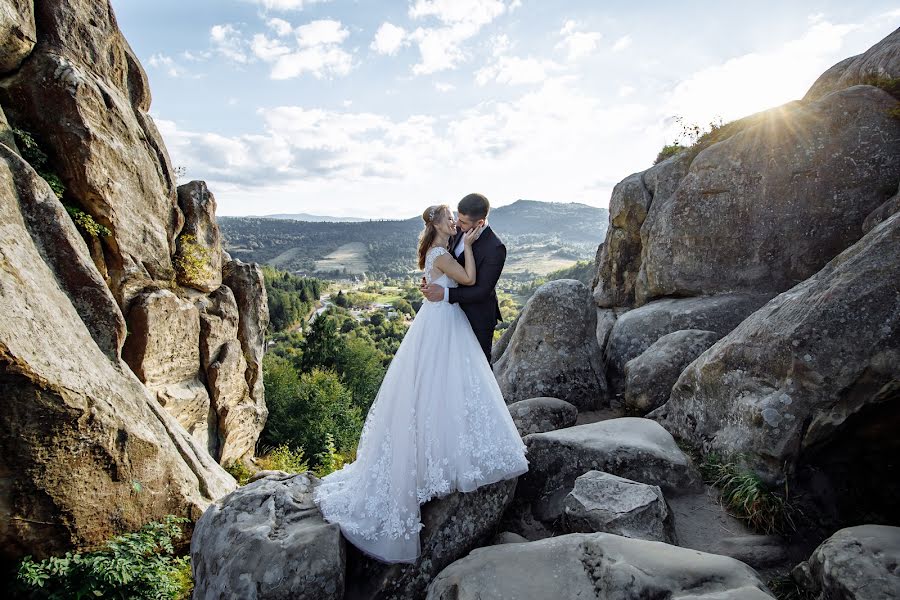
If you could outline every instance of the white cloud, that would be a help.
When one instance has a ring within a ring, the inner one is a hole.
[[[297,37],[297,42],[300,47],[309,47],[335,44],[336,45],[341,44],[349,35],[349,31],[344,27],[340,21],[332,20],[315,20],[296,28],[295,33]]]
[[[417,0],[409,9],[409,16],[414,19],[436,18],[442,25],[437,27],[418,27],[407,37],[418,44],[421,59],[413,68],[413,73],[419,75],[454,69],[469,57],[463,47],[464,43],[478,34],[482,28],[507,11],[508,5],[500,0]]]
[[[499,83],[513,85],[538,83],[545,80],[551,71],[557,70],[561,67],[552,61],[532,58],[522,58],[511,56],[501,56],[491,64],[478,70],[476,74],[476,83],[481,86],[491,81],[495,81]]]
[[[404,44],[406,36],[406,29],[386,22],[380,26],[370,47],[378,53],[382,55],[395,55]]]
[[[580,25],[576,22],[572,20],[567,20],[560,31],[560,35],[564,38],[556,45],[556,49],[563,49],[566,53],[569,61],[573,61],[588,55],[596,49],[602,34],[598,32],[589,32],[579,31]]]
[[[449,92],[455,90],[457,87],[452,84],[441,82],[435,82],[434,85],[435,89],[440,92],[443,93]]]
[[[347,75],[352,69],[352,56],[339,47],[331,46],[314,46],[288,54],[279,57],[273,67],[270,78],[278,80],[293,78],[308,72],[317,78],[322,78],[332,75]]]
[[[614,44],[612,48],[613,52],[619,52],[624,50],[631,46],[632,42],[632,39],[630,35],[624,35],[617,40]]]
[[[214,50],[231,61],[241,64],[249,63],[250,58],[247,52],[247,43],[244,39],[239,29],[230,24],[223,24],[219,25],[214,25],[210,30],[210,37]]]
[[[275,39],[270,39],[262,34],[255,34],[251,43],[251,49],[255,56],[265,61],[273,61],[286,54],[290,53],[290,49],[279,40]]]
[[[273,18],[268,20],[266,24],[280,37],[286,36],[292,32],[293,28],[289,22],[279,18]]]
[[[632,95],[636,90],[633,86],[627,85],[621,85],[617,93],[618,96],[624,98]]]
[[[244,0],[263,7],[265,10],[280,11],[298,11],[303,9],[307,5],[323,2],[327,2],[329,0]]]
[[[269,38],[264,34],[257,34],[253,36],[250,46],[254,56],[265,62],[272,64],[270,77],[276,80],[291,79],[308,72],[318,79],[335,75],[342,76],[348,74],[353,66],[352,56],[340,46],[349,36],[349,31],[337,20],[316,20],[292,29],[288,33],[293,33],[295,45],[290,45],[284,38],[287,34],[276,39]],[[281,24],[277,24],[276,33],[283,28]]]
[[[159,53],[151,55],[151,56],[148,62],[151,66],[163,70],[171,77],[176,78],[184,76],[185,72],[175,61],[172,57]]]

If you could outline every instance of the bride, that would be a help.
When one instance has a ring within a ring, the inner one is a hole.
[[[489,365],[465,315],[458,304],[425,300],[396,352],[364,424],[355,461],[323,478],[313,497],[327,522],[338,523],[345,537],[366,554],[385,562],[415,563],[420,553],[420,504],[458,490],[464,492],[527,472],[525,447],[512,420]],[[431,206],[422,214],[425,225],[419,244],[419,268],[424,269],[426,281],[448,287],[474,284],[476,277],[472,246],[481,230],[473,229],[464,235],[465,269],[449,253],[446,246],[457,229],[448,205]]]

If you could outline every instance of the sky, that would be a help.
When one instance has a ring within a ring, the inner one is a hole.
[[[158,0],[111,0],[119,25],[149,75],[153,100],[150,111],[162,134],[174,166],[184,169],[182,180],[205,179],[216,198],[219,216],[297,213],[366,218],[407,218],[438,202],[453,205],[468,192],[479,191],[498,207],[522,198],[607,207],[613,186],[630,174],[648,168],[663,145],[678,141],[682,125],[727,121],[798,99],[823,71],[844,58],[863,52],[900,25],[900,1],[742,2],[571,0]]]

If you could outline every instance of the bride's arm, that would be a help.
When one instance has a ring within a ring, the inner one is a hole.
[[[444,273],[454,279],[457,283],[468,286],[476,284],[476,268],[472,245],[480,234],[482,228],[479,227],[470,229],[464,236],[464,245],[465,269],[448,253],[443,254],[435,259],[435,265]]]

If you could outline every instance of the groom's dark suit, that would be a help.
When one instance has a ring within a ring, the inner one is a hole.
[[[494,329],[497,322],[502,320],[495,288],[506,260],[506,247],[488,226],[473,244],[472,250],[476,264],[476,283],[471,286],[461,286],[449,289],[449,303],[459,303],[465,313],[489,363],[491,362],[491,349]],[[451,241],[451,248],[454,252],[460,240],[461,232]],[[465,253],[461,253],[457,260],[461,265],[465,267]]]

